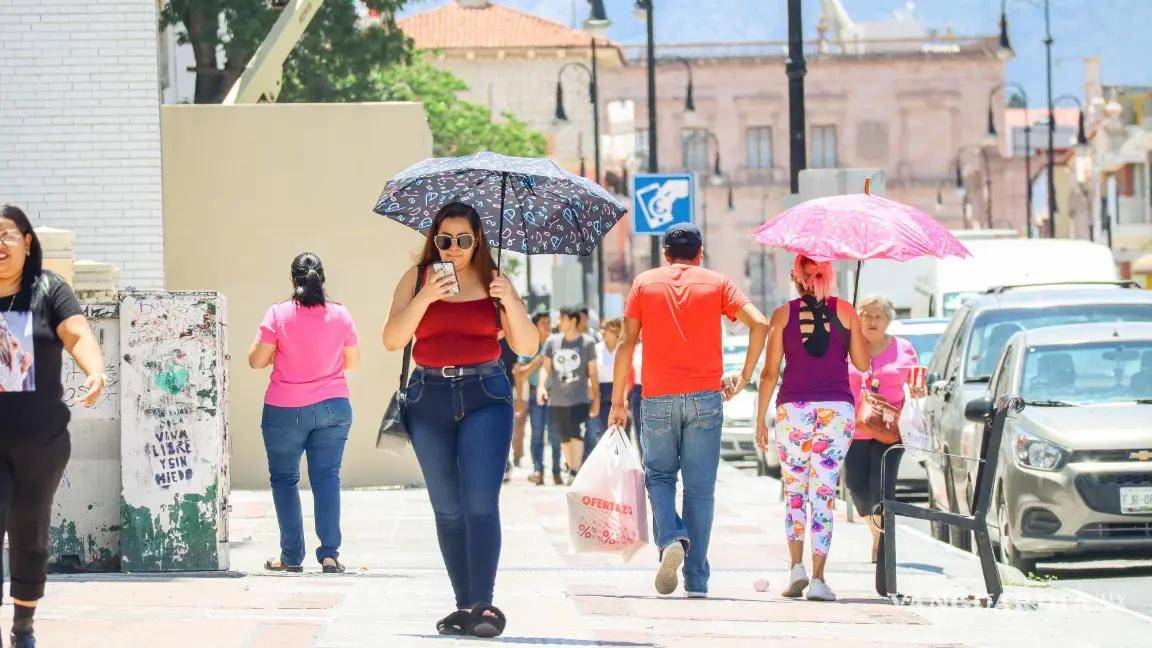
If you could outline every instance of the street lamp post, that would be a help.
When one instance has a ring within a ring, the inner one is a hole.
[[[685,112],[691,113],[695,111],[693,69],[690,61],[684,57],[675,57],[675,60],[679,61],[685,66],[687,73],[687,81],[685,97]]]
[[[970,145],[962,147],[958,150],[956,160],[957,184],[958,188],[964,189],[963,177],[961,167],[962,158],[965,153],[972,150],[978,151],[981,155],[983,165],[983,169],[985,193],[985,204],[987,211],[987,225],[989,229],[994,229],[994,224],[992,212],[992,183],[989,157],[985,147]]]
[[[786,69],[789,80],[790,173],[790,189],[793,194],[799,193],[799,174],[806,166],[805,111],[804,100],[804,78],[806,74],[806,66],[803,49],[803,38],[801,12],[802,0],[788,0],[788,54]]]
[[[1058,106],[1062,103],[1073,102],[1077,107],[1078,112],[1077,117],[1077,130],[1075,142],[1075,149],[1081,149],[1087,146],[1087,141],[1085,127],[1083,102],[1076,96],[1069,94],[1058,96],[1053,102],[1053,106]],[[1070,221],[1069,226],[1069,235],[1073,232]]]
[[[761,289],[761,310],[766,313],[769,312],[768,294],[766,281],[767,277],[767,272],[766,268],[768,261],[768,254],[766,246],[760,244],[760,267]],[[762,198],[761,207],[762,221],[767,223],[767,214],[766,212],[768,199],[772,197],[770,193],[766,193]]]
[[[653,173],[659,172],[658,159],[658,151],[656,93],[656,64],[654,34],[654,0],[637,0],[635,5],[638,12],[643,12],[646,26],[647,78],[648,132],[649,139],[648,152],[648,172]],[[650,240],[651,268],[658,268],[661,263],[661,247],[659,237],[653,235]]]
[[[1052,89],[1052,49],[1053,39],[1051,34],[1050,15],[1050,0],[1044,0],[1045,32],[1044,42],[1046,49],[1046,75],[1047,83],[1046,92],[1049,117],[1047,149],[1047,182],[1048,204],[1048,221],[1047,226],[1049,238],[1055,238],[1055,221],[1057,209],[1054,176],[1054,133],[1056,125]]]
[[[1031,158],[1032,154],[1031,143],[1031,121],[1028,114],[1029,104],[1024,88],[1018,84],[1011,82],[998,85],[989,93],[988,120],[988,135],[993,138],[997,136],[993,103],[994,97],[997,92],[1011,87],[1021,94],[1025,105],[1025,125],[1024,129],[1025,139],[1026,211],[1025,229],[1027,238],[1033,238],[1032,223],[1032,189]],[[1002,15],[1001,30],[1001,45],[1008,48],[1006,18]],[[1014,146],[1014,142],[1010,136],[1010,146]]]
[[[563,75],[570,68],[582,69],[589,77],[588,93],[593,113],[593,170],[595,183],[600,184],[602,180],[602,163],[600,133],[600,110],[598,86],[598,57],[596,32],[604,29],[611,24],[606,16],[602,0],[590,0],[591,8],[590,16],[585,22],[586,29],[593,32],[590,44],[591,59],[590,66],[579,62],[570,62],[561,67],[557,75],[555,117],[556,121],[567,122],[568,117],[564,108]],[[599,317],[604,318],[605,283],[605,263],[602,241],[596,247],[597,303]],[[580,260],[584,273],[584,304],[588,302],[589,277],[592,272],[590,256],[582,256]],[[581,174],[585,173],[581,157]]]

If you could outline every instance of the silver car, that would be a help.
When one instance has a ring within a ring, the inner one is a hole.
[[[1038,559],[1080,556],[1152,555],[1152,428],[1147,424],[1152,414],[1152,324],[1113,323],[1073,325],[1032,330],[1015,334],[1008,343],[985,396],[968,405],[970,419],[980,421],[1000,396],[1016,393],[1024,397],[1025,410],[1008,414],[994,485],[988,528],[1001,560],[1026,572],[1034,571]]]
[[[928,368],[928,395],[925,408],[925,420],[932,451],[926,463],[929,481],[930,505],[936,509],[970,515],[983,425],[966,420],[965,413],[967,403],[984,395],[1005,345],[1017,332],[1058,325],[1125,322],[1152,322],[1152,292],[1116,285],[1085,287],[1024,287],[992,289],[968,302],[957,312],[941,340]],[[963,549],[971,549],[970,534],[942,525],[933,525],[933,536]]]

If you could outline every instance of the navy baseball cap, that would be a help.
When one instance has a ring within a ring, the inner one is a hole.
[[[680,223],[671,226],[666,232],[664,236],[664,247],[669,248],[673,247],[682,249],[687,248],[697,248],[702,247],[703,243],[702,238],[702,233],[699,227],[692,223]]]

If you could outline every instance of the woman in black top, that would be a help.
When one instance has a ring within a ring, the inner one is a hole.
[[[14,614],[11,643],[14,648],[34,648],[33,617],[37,602],[43,596],[46,577],[48,533],[52,501],[70,454],[69,410],[64,401],[61,375],[62,351],[67,349],[87,376],[81,405],[94,406],[105,386],[102,352],[72,289],[57,274],[43,270],[41,245],[25,213],[13,205],[0,205],[0,540],[7,531],[10,549],[10,569]]]

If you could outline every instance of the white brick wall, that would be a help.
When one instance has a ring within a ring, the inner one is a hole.
[[[24,208],[38,225],[68,228],[76,231],[78,257],[114,263],[123,269],[125,285],[151,289],[163,288],[163,234],[156,0],[0,0],[0,147],[0,202],[12,202]]]

